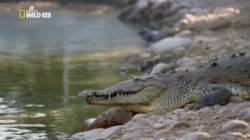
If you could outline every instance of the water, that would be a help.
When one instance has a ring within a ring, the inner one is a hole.
[[[6,12],[1,10],[0,15],[0,139],[66,139],[74,133],[78,132],[83,121],[88,118],[94,117],[107,108],[98,106],[90,106],[84,103],[83,100],[77,97],[77,93],[86,88],[92,88],[97,89],[105,87],[127,78],[131,75],[137,73],[137,71],[129,68],[128,73],[124,75],[119,75],[118,68],[128,65],[120,58],[131,50],[140,48],[142,42],[135,32],[128,27],[117,20],[115,14],[97,15],[92,15],[60,9],[56,10],[49,10],[52,14],[52,19],[30,19],[22,20],[17,18],[17,11]]]

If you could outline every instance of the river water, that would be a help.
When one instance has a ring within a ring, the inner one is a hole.
[[[1,11],[0,14],[0,139],[29,139],[33,140],[38,139],[66,139],[74,133],[79,132],[80,126],[85,119],[94,117],[107,108],[96,106],[90,106],[84,103],[77,95],[80,91],[86,88],[90,88],[99,89],[113,84],[117,82],[128,78],[129,76],[137,73],[137,71],[131,68],[122,60],[122,56],[134,49],[139,49],[142,45],[142,41],[133,30],[116,19],[116,15],[111,13],[103,15],[93,15],[67,10],[60,9],[56,10],[49,10],[52,14],[52,19],[17,19],[18,11]],[[119,67],[128,67],[128,73],[124,75],[119,74]]]

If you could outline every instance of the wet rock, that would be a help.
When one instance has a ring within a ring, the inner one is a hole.
[[[174,124],[169,127],[169,130],[179,129],[182,128],[187,128],[192,126],[187,122],[181,121],[182,122],[178,122]]]
[[[231,113],[237,115],[238,115],[240,111],[246,108],[250,107],[250,103],[248,102],[244,102],[238,105],[233,109],[232,109]]]
[[[209,134],[205,132],[193,132],[191,133],[190,133],[186,135],[184,135],[183,138],[182,136],[180,140],[210,140],[211,138]]]
[[[151,125],[152,128],[156,130],[163,129],[165,126],[165,124],[161,123],[155,123]]]
[[[220,126],[219,127],[218,129],[219,133],[224,133],[231,130],[236,129],[244,129],[248,127],[248,123],[244,121],[238,120],[231,120],[225,123]]]
[[[152,30],[148,28],[143,28],[139,33],[139,35],[141,35],[143,39],[147,41],[148,42],[153,42],[158,41],[161,37],[161,36],[160,32],[156,30]]]
[[[152,45],[151,50],[155,53],[163,53],[167,51],[173,50],[183,46],[184,47],[191,45],[192,42],[191,39],[183,37],[169,37],[164,39],[163,39],[159,41]]]
[[[189,111],[183,115],[180,119],[183,120],[193,120],[198,118],[198,113],[194,111]]]
[[[239,118],[245,121],[250,122],[250,107],[246,108],[240,111],[239,114]]]

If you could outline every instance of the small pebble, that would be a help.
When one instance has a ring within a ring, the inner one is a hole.
[[[209,134],[205,132],[193,132],[191,133],[190,133],[186,135],[184,135],[184,136],[179,139],[181,140],[210,140],[211,138]]]
[[[240,111],[239,114],[239,118],[245,121],[250,122],[250,107],[246,108]]]
[[[230,98],[230,102],[234,103],[245,102],[243,101],[247,101],[242,98],[237,96],[234,96]]]
[[[223,108],[216,113],[219,118],[221,118],[225,116],[225,114],[229,114],[231,110],[227,108]]]
[[[237,140],[236,136],[232,135],[234,134],[228,133],[224,133],[226,134],[220,134],[219,136],[220,140]]]
[[[169,130],[183,128],[187,128],[192,126],[187,122],[178,122],[174,124],[169,127]]]
[[[133,129],[135,129],[143,127],[149,127],[150,125],[149,121],[146,119],[143,119],[136,121],[133,126]]]
[[[164,124],[160,123],[154,123],[153,125],[152,123],[152,128],[156,130],[162,129],[166,126]]]
[[[162,139],[166,138],[169,134],[169,131],[165,129],[161,129],[163,130],[160,130],[156,132],[155,131],[154,138],[158,139]]]
[[[121,139],[124,140],[131,140],[140,138],[140,136],[136,134],[132,133],[127,133],[123,135]]]
[[[224,133],[233,129],[239,128],[243,128],[244,129],[248,127],[248,123],[244,121],[240,120],[231,120],[225,123],[220,126],[219,126],[218,130],[219,128],[219,133]]]
[[[145,114],[137,114],[131,119],[134,121],[141,120],[139,119],[147,118],[149,116]]]
[[[168,126],[172,125],[176,123],[177,123],[177,121],[168,119],[167,118],[164,122],[165,125]]]
[[[183,120],[193,120],[198,118],[198,113],[194,111],[189,111],[183,115],[180,119]]]

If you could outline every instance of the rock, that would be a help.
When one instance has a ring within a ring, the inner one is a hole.
[[[78,133],[75,134],[70,137],[69,140],[79,140],[94,139],[101,139],[101,135],[96,135],[99,134],[100,134],[105,130],[101,128],[98,129],[94,129],[89,131]]]
[[[164,122],[165,125],[168,126],[172,125],[177,123],[177,121],[168,119],[167,118]]]
[[[246,108],[240,111],[239,114],[239,118],[244,120],[245,121],[250,122],[250,107],[249,107],[247,108]]]
[[[152,123],[164,123],[164,117],[160,115],[150,115],[152,116],[148,117],[148,121]]]
[[[177,60],[177,65],[182,66],[192,66],[195,62],[193,58],[188,57],[184,57],[184,58]]]
[[[210,107],[206,107],[204,108],[203,108],[199,110],[198,111],[199,115],[201,113],[207,114],[211,114],[212,112],[211,108]]]
[[[233,109],[232,109],[231,113],[235,115],[238,115],[240,111],[244,109],[245,108],[246,108],[250,107],[250,103],[248,102],[244,102],[242,103],[241,103],[238,105]]]
[[[148,117],[148,115],[144,114],[136,114],[132,119],[133,121],[137,121]]]
[[[169,130],[178,129],[183,128],[187,128],[192,126],[187,122],[178,122],[174,124],[169,127]]]
[[[118,126],[111,127],[107,129],[105,129],[105,130],[100,133],[102,134],[100,134],[102,139],[105,139],[110,138],[115,135],[120,135],[125,133],[126,132],[126,128],[124,126],[120,125]]]
[[[138,135],[133,133],[127,133],[123,135],[121,139],[124,140],[131,140],[140,138],[141,136]]]
[[[164,63],[160,63],[156,65],[153,69],[150,74],[151,75],[161,74],[167,71],[168,70],[170,70],[168,69],[172,67],[172,66],[168,64]]]
[[[237,140],[237,137],[230,133],[226,133],[224,134],[220,134],[219,136],[220,140]]]
[[[191,45],[192,42],[191,39],[183,37],[170,37],[163,39],[159,41],[158,41],[152,45],[151,50],[155,53],[164,53],[164,52],[173,50],[183,46],[184,47]]]
[[[189,30],[184,30],[180,32],[175,35],[177,37],[187,37],[191,35],[193,33]]]
[[[186,112],[182,109],[176,109],[172,111],[172,113],[177,115],[180,116],[178,115],[182,115]]]
[[[85,120],[82,126],[81,125],[81,130],[82,132],[86,130],[90,124],[91,124],[97,119],[95,118],[91,118],[86,120]]]
[[[183,120],[193,120],[198,118],[198,113],[194,111],[189,111],[183,115],[180,119]]]
[[[181,140],[210,140],[211,138],[209,134],[205,132],[193,132],[191,133],[190,133],[186,135],[184,135],[184,136],[179,139]]]
[[[218,41],[219,41],[219,39],[214,37],[202,36],[195,36],[194,38],[194,42],[201,43],[212,43]]]
[[[228,108],[223,108],[216,113],[219,118],[221,118],[225,117],[225,114],[229,114],[231,110]]]
[[[152,57],[151,54],[145,51],[141,52],[133,52],[129,54],[126,56],[125,55],[125,60],[129,63],[135,65],[143,65],[145,59],[148,59]]]
[[[125,133],[125,127],[121,125],[119,126],[117,126],[111,127],[107,129],[101,129],[103,128],[98,129],[94,129],[89,131],[78,133],[75,134],[70,137],[70,140],[78,140],[95,139],[106,139],[110,138],[115,135],[120,135],[124,133]]]
[[[165,129],[157,131],[154,135],[154,138],[159,139],[165,138],[169,135],[169,131]]]
[[[234,96],[230,98],[230,102],[234,103],[245,102],[243,101],[247,101],[242,98],[237,96]]]
[[[219,133],[224,133],[233,129],[238,129],[236,128],[243,129],[244,129],[248,127],[248,123],[244,121],[238,120],[231,120],[225,123],[220,126],[219,127],[218,129]]]
[[[133,127],[134,123],[134,121],[130,121],[125,124],[123,125],[128,129],[129,129]]]
[[[152,128],[156,130],[163,129],[165,126],[165,124],[161,123],[153,123],[151,126]]]
[[[134,123],[133,128],[133,129],[137,129],[143,127],[149,127],[150,125],[149,121],[146,119],[141,119],[139,120],[138,120]]]

